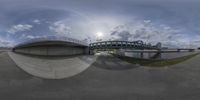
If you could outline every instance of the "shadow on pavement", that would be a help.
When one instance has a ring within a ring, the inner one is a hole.
[[[99,55],[95,63],[93,63],[93,67],[94,66],[98,68],[100,68],[108,70],[127,70],[139,67],[140,66],[137,66],[133,64],[131,64],[127,62],[121,60],[117,58],[110,55]]]

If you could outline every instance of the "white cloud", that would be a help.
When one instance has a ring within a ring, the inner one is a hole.
[[[11,40],[6,38],[0,37],[0,47],[11,47],[15,45],[15,42],[13,41],[9,41]]]
[[[29,39],[34,39],[43,37],[45,36],[32,35],[22,34],[22,38]]]
[[[21,40],[26,39],[35,39],[37,37],[30,34],[32,33],[24,33],[20,35],[20,39],[23,39]]]
[[[60,21],[56,22],[52,25],[50,27],[49,25],[49,29],[54,32],[58,33],[59,35],[68,36],[70,33],[71,35],[71,27],[69,27],[69,26],[65,24]]]
[[[145,21],[137,20],[139,21],[134,21],[134,23],[124,24],[126,25],[121,25],[115,28],[114,29],[111,34],[111,38],[125,40],[133,41],[136,40],[142,40],[146,42],[151,42],[149,43],[155,44],[158,42],[162,42],[164,46],[178,47],[182,47],[186,45],[184,44],[188,42],[187,36],[184,35],[186,34],[181,34],[182,30],[173,28],[169,26],[165,25],[159,25],[154,23],[150,20],[143,20]]]
[[[148,23],[147,24],[151,22],[151,20],[144,20],[144,23]]]
[[[37,37],[30,35],[29,35],[26,37],[29,39],[33,39]]]
[[[19,25],[15,25],[10,28],[7,32],[14,34],[18,32],[27,31],[25,30],[29,30],[34,26],[27,24],[17,24]]]
[[[33,20],[33,22],[37,24],[41,24],[41,21],[37,19]]]

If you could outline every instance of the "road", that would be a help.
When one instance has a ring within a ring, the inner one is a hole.
[[[200,98],[200,66],[199,58],[200,60],[200,55],[197,56],[183,63],[176,65],[168,67],[160,68],[153,68],[138,66],[133,65],[108,55],[104,54],[99,54],[96,62],[91,65],[88,69],[81,73],[75,76],[69,78],[58,80],[51,80],[38,78],[28,74],[19,68],[11,59],[6,52],[2,52],[4,53],[0,53],[0,98],[3,100],[67,100],[199,100]]]

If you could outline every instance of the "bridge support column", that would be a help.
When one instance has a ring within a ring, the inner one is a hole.
[[[92,55],[94,54],[94,50],[93,49],[89,49],[89,54]]]
[[[144,58],[144,53],[140,53],[140,57],[143,58]]]
[[[191,52],[196,51],[194,49],[190,49],[189,52]]]
[[[122,49],[117,49],[116,52],[117,55],[121,56],[125,56],[125,51]]]
[[[90,54],[90,49],[89,48],[85,48],[85,54]]]
[[[161,57],[161,53],[159,52],[155,54],[151,57],[149,58],[154,59],[160,59]]]

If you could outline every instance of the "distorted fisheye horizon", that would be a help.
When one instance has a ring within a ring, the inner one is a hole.
[[[11,100],[15,99],[20,100],[199,100],[200,96],[200,16],[200,0],[0,0],[0,98],[3,100]]]
[[[196,0],[188,1],[190,0],[0,0],[0,10],[1,8],[0,17],[0,46],[11,47],[21,42],[36,38],[49,36],[68,37],[74,38],[83,41],[87,41],[88,43],[103,40],[101,41],[112,40],[123,40],[127,41],[141,40],[149,43],[156,44],[157,42],[161,42],[163,46],[171,48],[184,47],[197,48],[200,41],[200,28],[199,30],[200,23],[199,18],[200,14],[198,10],[200,1]]]

